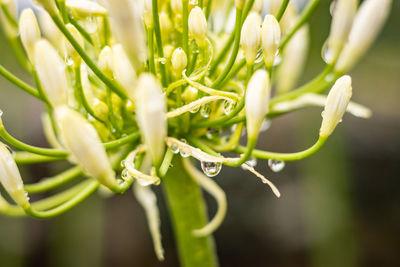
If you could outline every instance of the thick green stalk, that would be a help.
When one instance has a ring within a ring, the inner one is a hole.
[[[176,242],[178,245],[179,257],[181,262],[181,266],[188,267],[214,267],[218,265],[213,238],[211,236],[205,237],[194,237],[193,230],[202,228],[207,222],[207,218],[205,204],[199,187],[196,183],[184,170],[180,157],[175,157],[172,163],[173,167],[169,171],[163,180],[165,195],[168,205],[175,234]]]

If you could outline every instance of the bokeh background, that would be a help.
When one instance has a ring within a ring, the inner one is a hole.
[[[400,1],[394,0],[392,13],[385,28],[377,42],[352,72],[353,82],[353,100],[368,106],[373,110],[373,117],[367,121],[347,115],[322,150],[314,156],[299,162],[289,163],[281,173],[272,173],[265,162],[259,162],[257,168],[277,185],[283,196],[277,200],[269,189],[252,176],[243,171],[225,167],[216,180],[226,192],[229,204],[226,219],[215,235],[221,266],[312,266],[316,267],[337,266],[400,266],[400,50]],[[66,266],[161,266],[178,266],[176,248],[161,189],[156,189],[161,209],[163,242],[167,259],[161,263],[156,260],[143,211],[131,193],[106,199],[94,195],[74,209],[59,217],[50,220],[16,219],[0,216],[0,266]],[[321,108],[308,108],[298,112],[286,115],[274,120],[270,129],[262,135],[259,146],[268,150],[287,152],[301,150],[313,144],[317,137],[321,119]],[[10,133],[29,143],[44,146],[46,144],[41,128],[40,115],[42,108],[39,102],[29,97],[0,77],[0,107],[4,112],[3,119]],[[311,20],[311,46],[309,58],[302,82],[314,77],[323,67],[319,49],[328,35],[330,19],[329,10],[330,1],[324,0]],[[17,64],[6,41],[0,36],[0,62],[26,81],[31,81],[29,77]],[[51,175],[64,166],[37,165],[22,168],[23,177],[28,182]],[[216,208],[213,199],[206,195],[211,217]]]

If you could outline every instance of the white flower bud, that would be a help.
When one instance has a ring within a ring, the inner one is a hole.
[[[342,52],[335,67],[336,70],[340,72],[344,72],[353,67],[354,65],[370,46],[376,38],[388,16],[392,2],[391,0],[367,0],[362,3],[359,9],[354,20],[349,37],[349,39]]]
[[[268,73],[264,70],[260,69],[254,73],[249,81],[245,97],[245,110],[247,126],[247,131],[249,138],[253,138],[257,137],[259,131],[264,118],[268,111],[271,91],[270,86],[270,82]]]
[[[257,12],[259,14],[261,14],[263,7],[264,1],[262,0],[255,0],[254,5],[253,3],[252,11]]]
[[[50,41],[51,44],[58,49],[63,52],[64,50],[64,42],[65,38],[64,36],[52,20],[49,14],[44,10],[39,10],[38,13],[39,22],[41,31],[43,36]]]
[[[138,70],[142,69],[146,60],[146,40],[143,22],[141,16],[142,8],[138,8],[134,1],[126,0],[107,0],[107,6],[110,16],[113,30],[114,30],[116,37],[123,46],[126,53],[131,62],[133,67]]]
[[[62,137],[63,144],[70,153],[76,162],[87,174],[96,179],[102,184],[110,188],[116,188],[117,186],[115,178],[115,174],[112,168],[103,145],[94,127],[79,113],[64,105],[56,107],[55,112],[55,118],[60,130]]]
[[[261,38],[261,19],[258,13],[254,12],[251,12],[246,19],[243,25],[241,35],[241,42],[244,52],[246,59],[247,64],[254,63],[258,50],[260,46]]]
[[[66,6],[80,16],[86,17],[87,16],[106,16],[108,12],[107,11],[104,7],[97,3],[92,1],[84,0],[67,0],[65,3]]]
[[[289,1],[288,5],[280,21],[281,29],[282,34],[286,34],[290,31],[297,21],[298,19],[298,13],[292,1]],[[282,4],[283,0],[270,0],[269,6],[270,10],[270,13],[275,16],[277,15],[279,11]]]
[[[34,65],[38,75],[41,84],[45,92],[50,103],[55,106],[65,104],[67,103],[67,96],[68,86],[65,68],[65,64],[51,44],[45,40],[41,40],[36,43],[34,53]]]
[[[277,54],[280,42],[281,35],[280,28],[279,24],[275,17],[271,15],[266,15],[263,22],[262,26],[261,41],[263,53],[264,61],[267,68],[269,68],[273,66],[276,54]]]
[[[157,165],[161,163],[164,155],[165,139],[167,135],[166,104],[165,96],[163,94],[161,85],[157,79],[152,75],[148,73],[144,73],[139,76],[135,96],[136,116],[142,136],[147,146],[149,152],[153,160],[153,164]]]
[[[29,207],[29,200],[24,190],[24,185],[20,173],[12,155],[7,147],[0,141],[0,181],[4,188],[12,198],[17,204],[24,208]]]
[[[112,50],[109,46],[105,46],[101,51],[99,55],[98,62],[99,67],[102,72],[109,76],[113,75],[112,74],[113,64],[113,54]]]
[[[54,15],[58,13],[58,10],[56,5],[56,1],[54,0],[34,0],[34,2],[35,2],[41,6],[49,13]]]
[[[207,21],[205,17],[204,13],[200,7],[194,7],[191,11],[188,18],[189,30],[199,46],[203,46],[205,44],[207,31]]]
[[[19,23],[19,29],[21,41],[29,59],[31,63],[33,63],[33,59],[34,49],[35,44],[41,37],[41,35],[38,23],[32,9],[24,9],[21,14],[20,16]]]
[[[330,63],[337,59],[338,56],[344,45],[347,41],[353,20],[357,10],[358,0],[338,0],[335,5],[335,8],[332,20],[330,33],[328,41],[328,48],[326,58],[327,62]]]
[[[182,13],[182,0],[171,0],[171,8],[174,14],[179,15],[183,14]]]
[[[115,79],[124,87],[130,97],[132,97],[133,89],[135,85],[136,77],[136,73],[133,67],[126,54],[124,49],[121,44],[117,44],[112,47],[112,67]]]
[[[74,62],[76,64],[80,64],[81,60],[81,58],[77,51],[75,49],[65,37],[64,39],[65,43],[66,53]],[[82,36],[78,30],[71,24],[67,24],[66,27],[71,34],[72,34],[74,38],[79,44],[82,48],[84,45],[84,40]]]
[[[143,17],[144,22],[146,26],[146,27],[151,28],[155,27],[154,26],[153,18],[152,13],[152,0],[144,0],[144,4]]]
[[[187,65],[187,58],[186,54],[183,50],[182,48],[179,48],[175,49],[172,55],[171,61],[174,72],[178,75],[180,75]]]
[[[346,111],[348,105],[352,94],[351,77],[349,76],[343,76],[338,79],[330,91],[327,98],[324,111],[323,110],[322,117],[323,117],[322,124],[320,130],[320,137],[328,137],[334,130],[337,125],[342,119],[343,116]]]
[[[298,30],[298,31],[288,43],[282,53],[282,61],[279,66],[277,72],[277,84],[278,92],[281,93],[286,92],[294,88],[304,68],[305,63],[307,58],[309,42],[309,31],[307,26],[304,26]]]

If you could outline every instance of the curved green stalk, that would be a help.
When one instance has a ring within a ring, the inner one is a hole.
[[[27,93],[33,96],[38,99],[43,101],[43,100],[39,94],[38,90],[37,90],[28,84],[24,82],[18,78],[6,69],[0,64],[0,75]]]
[[[84,183],[87,183],[83,189],[68,200],[62,204],[56,207],[49,210],[42,211],[38,210],[33,206],[28,207],[24,209],[27,214],[33,217],[41,219],[45,219],[53,217],[61,214],[69,210],[77,205],[92,194],[92,193],[96,191],[100,185],[96,180],[91,180]]]
[[[319,138],[315,144],[311,147],[303,151],[292,153],[281,153],[271,152],[259,150],[256,149],[252,151],[251,155],[257,158],[258,158],[266,160],[270,159],[274,159],[286,161],[294,161],[303,159],[310,156],[318,151],[325,143],[327,139],[328,138],[319,137]],[[247,148],[242,146],[239,146],[234,150],[238,153],[242,153],[247,150]]]
[[[220,88],[220,86],[223,81],[230,71],[235,62],[239,49],[240,44],[241,28],[241,18],[243,10],[241,9],[236,9],[236,19],[234,33],[235,31],[234,46],[231,55],[231,56],[227,64],[221,74],[218,75],[218,77],[213,83],[211,87],[214,88]]]
[[[195,181],[190,177],[184,169],[182,163],[181,158],[175,157],[172,163],[175,167],[170,169],[163,180],[163,187],[174,230],[176,240],[178,247],[180,261],[183,267],[214,267],[218,266],[214,243],[211,236],[201,237],[194,237],[193,230],[201,228],[207,224],[207,216],[205,212],[205,204],[199,187]]]
[[[157,52],[160,59],[164,58],[163,45],[160,27],[158,12],[158,1],[156,0],[152,0],[152,11],[154,27],[154,31],[156,40]],[[159,62],[159,65],[162,81],[163,88],[167,86],[167,77],[165,64],[163,62]]]
[[[277,21],[279,22],[282,18],[288,6],[289,2],[289,0],[283,0],[283,1],[278,12],[276,16]]]
[[[19,165],[26,165],[40,163],[45,163],[59,161],[66,160],[63,158],[57,158],[34,154],[29,152],[21,151],[16,151],[14,157],[15,162]]]
[[[68,17],[70,22],[76,29],[77,29],[84,39],[92,45],[94,44],[94,43],[90,34],[79,24],[71,14],[70,13]]]
[[[48,191],[64,184],[78,177],[83,174],[83,172],[80,167],[73,167],[53,177],[47,178],[45,178],[38,182],[33,184],[28,184],[24,185],[24,189],[29,193],[34,193],[32,194]]]
[[[104,142],[104,147],[108,150],[114,149],[122,146],[126,144],[131,143],[138,139],[140,136],[140,132],[138,131],[135,132],[121,138],[105,143]]]
[[[154,74],[156,74],[155,69],[154,52],[154,31],[152,28],[148,28],[146,29],[147,35],[147,39],[149,52],[149,71]]]
[[[247,141],[247,146],[243,149],[242,153],[244,153],[240,158],[239,160],[235,162],[232,162],[224,163],[228,166],[234,167],[238,167],[245,163],[250,157],[256,145],[257,141],[257,137],[249,137]]]
[[[172,152],[171,148],[168,148],[166,152],[162,163],[159,169],[158,174],[159,177],[164,177],[167,173],[170,167],[170,165],[173,159],[174,155],[173,150]]]
[[[114,81],[107,77],[98,67],[94,62],[86,53],[84,50],[73,36],[68,30],[58,16],[55,14],[50,16],[58,28],[64,35],[74,48],[81,57],[89,67],[100,79],[105,85],[113,91],[119,96],[123,99],[127,99],[128,97],[124,89],[118,84]]]

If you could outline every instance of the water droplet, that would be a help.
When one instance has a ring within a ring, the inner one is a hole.
[[[0,108],[0,118],[3,114],[3,112]]]
[[[260,128],[260,131],[263,132],[267,131],[271,126],[271,120],[265,119],[264,119]]]
[[[275,57],[274,61],[273,66],[276,67],[281,63],[282,59],[283,58],[279,55],[281,54],[277,54]]]
[[[206,175],[209,177],[213,177],[219,174],[222,168],[222,164],[219,162],[206,162],[202,161],[201,163],[201,167],[205,175]]]
[[[257,159],[254,157],[250,157],[246,162],[247,165],[254,168],[257,164]],[[247,168],[242,166],[240,167],[244,170],[247,170]],[[242,153],[241,157],[243,155]]]
[[[209,117],[211,112],[211,108],[209,104],[204,104],[206,105],[202,105],[200,109],[200,115],[205,118],[208,118]]]
[[[67,66],[72,66],[74,63],[73,59],[68,55],[66,56],[65,56],[64,60]]]
[[[174,144],[170,147],[171,149],[174,154],[178,154],[180,150],[178,146]]]
[[[339,122],[340,123],[344,120],[342,119],[340,119]]]
[[[126,160],[122,160],[121,163],[121,167],[125,167],[126,165]]]
[[[231,100],[225,100],[223,106],[223,108],[225,115],[229,115],[233,110],[235,106],[235,102]]]
[[[285,162],[280,160],[274,159],[269,159],[268,161],[268,165],[270,169],[274,172],[278,172],[282,171],[285,166]]]
[[[181,151],[180,149],[180,153],[181,157],[186,158],[190,156],[188,152],[187,154],[187,150],[186,152],[183,148]]]
[[[98,28],[97,23],[96,17],[92,16],[88,16],[86,19],[85,23],[85,27],[86,31],[90,34],[92,34],[96,32]]]
[[[322,59],[323,59],[325,63],[330,64],[333,60],[333,56],[334,56],[331,49],[329,49],[328,42],[325,42],[322,49],[321,53]]]
[[[326,82],[332,82],[334,80],[335,76],[334,74],[330,74],[326,76],[325,79]]]
[[[207,133],[206,131],[206,136],[208,139],[212,139],[219,136],[220,135],[220,131],[214,128],[208,128]]]
[[[158,58],[158,62],[165,65],[167,63],[167,59],[164,57],[162,58]]]
[[[128,171],[129,170],[125,168],[121,173],[121,178],[124,180],[129,179],[131,176]]]
[[[235,132],[237,128],[237,124],[235,124],[231,126],[230,130],[233,134]]]
[[[201,106],[197,105],[195,106],[189,110],[191,113],[197,113],[199,111],[200,107]]]

